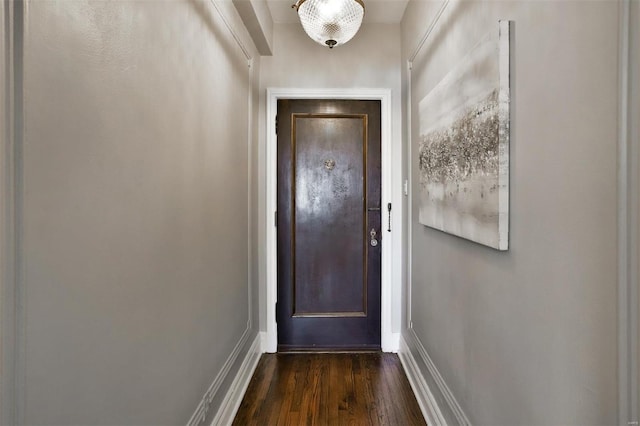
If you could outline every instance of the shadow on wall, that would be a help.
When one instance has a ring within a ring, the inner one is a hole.
[[[434,52],[442,43],[443,39],[448,33],[442,29],[431,34],[429,39],[429,43],[422,46],[422,47],[416,56],[413,66],[417,69],[430,61],[431,56]],[[472,2],[464,1],[460,2],[450,2],[446,7],[445,14],[440,19],[437,25],[442,28],[447,28],[452,27],[459,17],[463,15],[466,10],[472,6]],[[442,19],[446,16],[446,22]]]
[[[196,0],[188,0],[188,2],[206,27],[217,41],[218,41],[225,52],[228,58],[235,58],[238,53],[234,46],[237,46],[236,42],[223,34],[219,25],[216,25],[216,19],[212,14],[212,10],[214,6],[207,6],[207,2]],[[246,63],[239,61],[232,60],[231,62],[235,72],[241,73],[246,72]],[[220,17],[221,21],[224,18]]]

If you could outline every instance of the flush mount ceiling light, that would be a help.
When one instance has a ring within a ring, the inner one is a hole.
[[[298,0],[292,7],[297,10],[302,26],[310,38],[322,45],[326,45],[330,48],[341,45],[349,41],[356,34],[360,27],[363,19],[365,10],[363,0]]]

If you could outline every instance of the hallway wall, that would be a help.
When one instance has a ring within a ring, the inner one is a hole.
[[[413,63],[411,78],[412,143],[410,147],[413,206],[411,212],[411,317],[404,325],[403,334],[419,359],[417,347],[423,346],[472,424],[613,424],[617,422],[617,227],[616,214],[618,74],[618,2],[451,1]],[[489,29],[497,29],[498,19],[515,21],[512,54],[510,250],[503,253],[421,225],[417,220],[419,187],[417,160],[419,128],[417,104]],[[403,19],[403,59],[409,59],[442,3],[411,1]]]
[[[248,291],[255,292],[254,215],[249,216],[251,188],[255,188],[255,144],[247,142],[249,135],[256,136],[256,109],[249,110],[249,92],[257,90],[257,77],[252,81],[245,56],[209,0],[165,1],[26,1],[24,28],[24,137],[20,148],[21,278],[22,329],[21,348],[25,368],[19,371],[21,420],[26,424],[186,424],[214,379],[219,377],[236,344],[242,359],[257,332]],[[224,10],[246,41],[248,37],[229,1]],[[229,380],[222,380],[219,394],[214,395],[210,417],[229,385]],[[233,377],[239,365],[231,365],[229,377]],[[246,44],[250,54],[255,55],[253,45]]]

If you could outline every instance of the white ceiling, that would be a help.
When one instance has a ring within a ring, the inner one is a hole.
[[[364,23],[400,23],[402,19],[408,0],[364,0],[365,4],[365,12]],[[295,10],[291,7],[295,0],[266,0],[274,23],[294,23],[299,21]]]

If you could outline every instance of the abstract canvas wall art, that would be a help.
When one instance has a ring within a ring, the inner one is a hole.
[[[419,223],[501,250],[507,250],[509,241],[509,106],[510,102],[509,75],[509,51],[510,21],[500,21],[495,29],[489,32],[419,103],[420,138],[418,151],[420,184]]]

